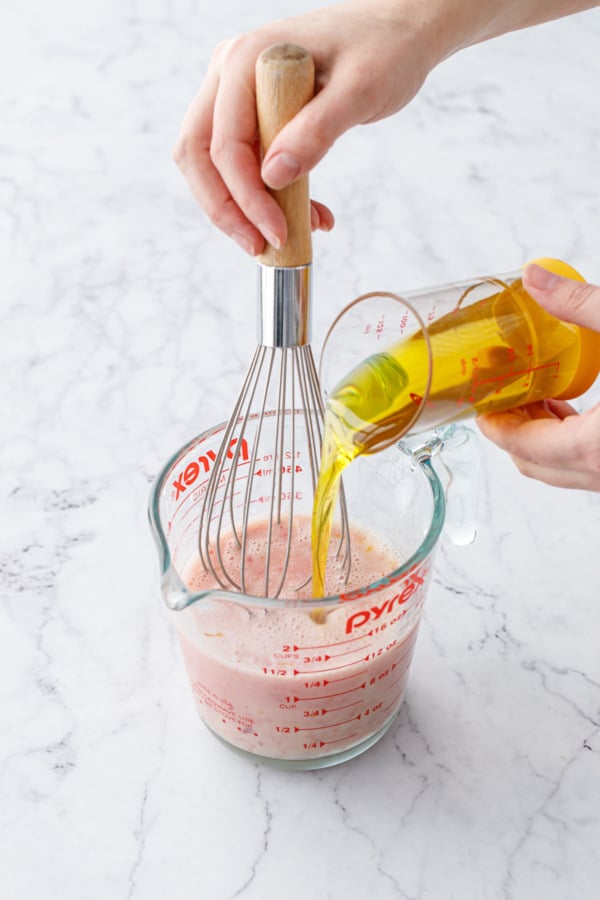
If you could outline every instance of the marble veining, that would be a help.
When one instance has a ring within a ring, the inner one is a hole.
[[[232,0],[210,7],[198,0],[91,0],[87,3],[4,0],[0,14],[0,280],[0,398],[2,404],[0,554],[0,894],[4,900],[234,900],[341,900],[596,900],[600,878],[600,560],[598,495],[554,490],[522,478],[505,456],[475,436],[481,457],[477,540],[463,548],[444,538],[438,553],[404,707],[385,739],[356,761],[327,771],[298,774],[253,765],[224,749],[197,720],[173,632],[160,600],[157,561],[145,517],[149,485],[166,458],[191,436],[227,417],[254,347],[254,263],[211,227],[188,193],[170,157],[179,123],[219,39],[310,6],[307,0],[248,4]],[[312,194],[330,204],[338,218],[334,233],[315,236],[315,353],[334,314],[362,291],[412,289],[477,274],[509,271],[536,254],[564,257],[598,284],[600,10],[467,50],[432,73],[419,96],[397,118],[345,135],[312,176]],[[596,387],[578,402],[582,408],[600,399]]]

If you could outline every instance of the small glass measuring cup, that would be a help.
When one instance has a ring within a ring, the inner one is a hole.
[[[401,437],[426,431],[478,414],[505,410],[547,398],[571,399],[582,394],[591,386],[600,369],[600,334],[560,320],[543,310],[524,290],[520,271],[396,295],[391,293],[368,293],[349,304],[337,317],[326,336],[321,355],[320,380],[335,408],[355,431],[363,452],[374,452]],[[551,258],[535,261],[552,271],[582,281],[581,275],[565,263]]]
[[[394,446],[375,457],[358,459],[343,478],[350,523],[374,537],[383,535],[397,558],[394,568],[373,583],[320,599],[271,600],[218,589],[194,591],[186,585],[186,572],[196,553],[198,522],[211,463],[221,443],[225,423],[199,435],[175,453],[157,477],[150,496],[149,516],[160,559],[162,595],[176,628],[198,713],[210,730],[227,745],[250,758],[288,769],[314,769],[341,763],[361,753],[378,741],[390,726],[402,702],[431,570],[445,515],[445,494],[427,451],[410,457]],[[296,503],[298,512],[310,511],[313,493],[308,467],[299,466]],[[255,503],[255,516],[260,518],[260,503]]]

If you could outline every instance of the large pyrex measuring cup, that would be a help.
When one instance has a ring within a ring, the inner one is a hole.
[[[192,590],[186,582],[197,558],[198,523],[210,467],[219,447],[225,425],[220,425],[189,442],[173,456],[157,477],[150,496],[149,517],[160,555],[162,594],[176,629],[197,709],[208,728],[227,745],[256,760],[291,769],[320,768],[348,760],[371,746],[387,731],[402,703],[435,551],[444,520],[445,504],[443,489],[426,451],[416,457],[393,447],[373,458],[362,458],[349,467],[344,483],[349,522],[374,542],[384,541],[395,560],[393,567],[372,583],[342,590],[334,596],[318,599],[264,599],[220,589]],[[301,458],[297,463],[295,490],[296,514],[310,516],[314,488],[309,468]],[[260,461],[255,472],[249,474],[247,463],[240,477],[252,477],[268,502],[270,488],[264,474],[274,461]],[[252,507],[257,521],[264,514],[259,495]],[[303,414],[295,427],[302,428]]]

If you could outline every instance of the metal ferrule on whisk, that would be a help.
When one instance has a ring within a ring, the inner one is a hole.
[[[308,345],[311,339],[311,319],[312,267],[310,263],[302,266],[285,268],[259,264],[258,271],[257,300],[257,340],[260,345],[279,348],[303,346]]]

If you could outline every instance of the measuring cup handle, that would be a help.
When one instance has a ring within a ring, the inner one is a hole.
[[[480,456],[476,432],[467,426],[451,424],[438,429],[427,435],[420,435],[403,439],[398,445],[399,449],[411,457],[416,466],[431,465],[443,484],[446,496],[446,516],[444,530],[446,536],[456,545],[464,546],[472,543],[475,539],[477,531],[480,467]]]

